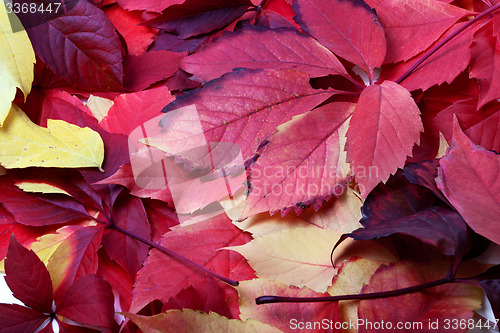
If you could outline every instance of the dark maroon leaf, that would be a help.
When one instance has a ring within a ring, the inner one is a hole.
[[[384,237],[394,234],[402,234],[414,237],[425,243],[432,245],[445,255],[451,255],[461,257],[468,249],[470,239],[467,226],[458,213],[443,205],[439,199],[433,195],[431,191],[423,187],[409,183],[401,174],[396,174],[385,184],[379,185],[368,197],[362,209],[363,217],[360,221],[364,227],[356,230],[348,235],[357,240],[364,240]]]
[[[232,22],[245,13],[245,12],[253,3],[249,0],[214,0],[210,1],[202,0],[186,0],[183,4],[170,6],[158,17],[145,23],[150,26],[162,29],[168,32],[176,34],[183,39],[211,32],[224,27]]]
[[[486,271],[473,279],[477,280],[479,285],[483,288],[491,304],[494,313],[496,318],[500,317],[500,265],[496,265],[491,267]]]
[[[46,315],[38,311],[15,304],[4,304],[0,303],[0,333],[35,332],[49,316]]]
[[[121,42],[115,29],[103,11],[90,2],[86,1],[78,1],[76,5],[68,12],[43,24],[34,26],[27,31],[36,54],[57,74],[77,88],[87,91],[113,91],[122,89],[123,71],[122,63],[123,59]],[[26,15],[26,20],[39,19],[38,14]]]
[[[13,215],[17,222],[25,225],[38,226],[65,223],[80,218],[88,218],[88,214],[83,205],[74,199],[64,194],[48,194],[40,195],[27,193],[15,186],[7,176],[2,176],[0,179],[0,187],[3,189],[0,192],[0,202],[9,213]]]
[[[13,294],[18,300],[22,301],[25,305],[43,313],[51,313],[53,298],[52,291],[52,282],[48,271],[43,263],[34,252],[23,247],[12,234],[5,262],[6,282]]]
[[[131,278],[134,278],[137,271],[141,268],[143,263],[147,257],[149,250],[149,246],[135,239],[115,230],[106,230],[103,236],[103,244],[111,259],[115,260],[127,271]],[[151,240],[151,230],[145,210],[141,200],[131,196],[123,196],[118,199],[114,205],[112,216],[114,223],[118,226],[130,232],[147,240]]]
[[[159,33],[156,38],[149,50],[150,51],[158,51],[163,50],[175,52],[182,52],[186,51],[191,52],[195,51],[209,36],[203,36],[195,37],[187,39],[183,39],[176,35],[169,33],[163,32],[165,33]]]
[[[439,166],[439,161],[435,159],[436,160],[422,161],[424,162],[413,163],[406,165],[402,173],[412,184],[423,186],[432,191],[434,195],[435,195],[444,202],[448,202],[442,193],[438,188],[436,184],[435,179],[438,175],[437,167]]]
[[[56,302],[58,314],[81,324],[110,329],[113,324],[114,306],[114,299],[111,287],[103,278],[98,275],[90,274],[79,279],[67,290],[60,302]]]

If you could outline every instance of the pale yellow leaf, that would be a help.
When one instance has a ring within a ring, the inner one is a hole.
[[[24,29],[13,33],[12,23],[18,28],[22,26],[19,20],[14,13],[8,14],[5,5],[1,5],[0,8],[0,126],[2,126],[11,108],[11,103],[15,97],[17,87],[21,89],[25,97],[29,94],[34,76],[34,72],[35,54],[33,48],[26,32]]]
[[[447,148],[448,150],[449,145],[446,139],[442,133],[440,131],[439,133],[440,140],[439,144],[439,148],[435,158],[437,159],[442,157],[446,154]]]
[[[47,183],[39,183],[23,181],[24,182],[19,182],[15,183],[16,186],[26,192],[41,193],[50,193],[54,194],[55,193],[64,194],[69,196],[71,195],[64,190],[58,187],[51,185]]]
[[[98,133],[86,127],[82,128],[61,120],[48,120],[46,129],[33,123],[16,105],[12,105],[12,109],[0,131],[0,164],[7,168],[44,167],[101,167],[104,157],[104,144]]]
[[[215,333],[278,333],[282,331],[267,324],[251,319],[244,321],[233,319],[229,319],[214,312],[206,313],[189,309],[183,310],[172,310],[153,316],[142,316],[130,313],[124,313],[125,316],[129,318],[145,333],[167,333],[192,332]]]
[[[114,103],[113,100],[108,99],[97,96],[91,95],[88,99],[86,104],[89,109],[95,118],[100,122],[103,118],[107,116],[109,110]]]
[[[297,216],[292,213],[282,217],[278,214],[271,216],[266,212],[252,216],[241,222],[233,221],[234,225],[241,229],[251,233],[255,237],[281,231],[286,229],[311,226],[323,229],[329,229],[339,231],[343,233],[349,233],[363,226],[359,222],[362,216],[361,211],[362,202],[349,187],[338,199],[332,199],[321,207],[317,213],[312,206],[301,214]]]
[[[288,229],[280,232],[259,237],[244,245],[226,248],[238,252],[244,256],[255,271],[257,276],[280,281],[290,285],[301,287],[305,286],[317,292],[324,292],[331,285],[332,279],[336,272],[331,263],[330,252],[342,233],[331,230],[307,227],[305,228]]]

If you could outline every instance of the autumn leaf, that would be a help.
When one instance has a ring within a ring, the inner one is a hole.
[[[361,194],[364,198],[380,181],[386,181],[390,175],[395,173],[397,168],[403,166],[407,156],[411,154],[412,149],[419,139],[419,134],[423,129],[422,123],[419,116],[420,111],[408,91],[395,83],[390,81],[385,81],[381,84],[369,86],[362,92],[353,114],[347,134],[346,148],[348,161],[360,187]]]
[[[35,55],[31,43],[25,30],[18,31],[14,31],[13,25],[20,25],[19,20],[14,13],[8,13],[6,6],[0,7],[0,50],[0,63],[2,67],[2,75],[0,81],[0,89],[1,93],[0,98],[0,126],[2,126],[11,108],[11,103],[16,95],[16,87],[22,90],[25,99],[30,92],[34,76],[33,69],[34,71]]]
[[[437,179],[438,187],[471,228],[478,233],[495,242],[500,243],[496,230],[498,226],[497,217],[500,212],[499,198],[500,194],[500,182],[497,176],[500,165],[500,158],[498,154],[488,151],[472,143],[468,137],[462,132],[455,117],[454,124],[453,141],[447,153],[440,161],[439,175]]]
[[[322,76],[330,74],[348,75],[346,70],[331,52],[315,40],[290,29],[266,29],[259,27],[245,26],[245,28],[232,33],[227,33],[203,49],[184,59],[180,63],[180,67],[203,81],[208,81],[219,77],[235,68],[248,68],[252,69],[265,68],[272,68],[293,69],[308,73],[312,76]]]
[[[228,332],[243,332],[247,333],[256,332],[267,332],[274,333],[281,332],[279,329],[255,320],[250,319],[244,322],[234,319],[229,319],[214,313],[205,313],[186,309],[182,311],[172,310],[155,316],[147,317],[128,313],[124,314],[129,318],[142,330],[146,332],[160,331],[165,333],[170,332],[193,331],[201,331],[209,333]]]
[[[25,15],[21,17],[22,23],[31,26],[27,31],[36,53],[54,72],[74,86],[85,91],[112,91],[121,89],[123,80],[123,73],[121,43],[114,27],[106,18],[106,14],[93,3],[86,1],[78,1],[70,11],[43,24],[33,26],[32,21],[40,20],[40,14],[45,22],[42,11],[32,15]],[[71,66],[76,61],[79,66]]]
[[[461,8],[439,1],[430,2],[423,0],[412,0],[403,2],[393,0],[389,1],[371,0],[366,0],[366,3],[376,10],[377,16],[383,26],[387,40],[387,53],[383,63],[392,63],[402,61],[406,61],[426,49],[459,19],[471,13]],[[400,46],[405,44],[405,48]]]
[[[302,28],[334,53],[357,65],[369,74],[371,83],[373,78],[373,69],[381,66],[386,54],[386,40],[384,34],[384,29],[378,20],[374,11],[362,1],[336,1],[332,2],[320,0],[296,0],[293,6],[298,16],[294,18]]]
[[[33,123],[29,119],[17,106],[13,105],[4,125],[0,130],[0,146],[3,152],[0,156],[0,163],[7,168],[24,168],[33,166],[46,167],[101,167],[104,156],[104,147],[100,135],[89,128],[81,128],[75,125],[59,120],[48,120],[46,129]]]
[[[265,211],[270,211],[272,215],[279,210],[284,215],[294,208],[299,214],[305,206],[312,205],[317,209],[328,199],[332,196],[340,196],[344,190],[349,170],[344,151],[345,137],[348,121],[352,114],[355,105],[346,103],[332,103],[303,115],[294,117],[293,120],[278,127],[278,133],[270,137],[266,145],[259,154],[259,160],[249,168],[249,178],[251,185],[245,209],[242,213],[244,217]]]

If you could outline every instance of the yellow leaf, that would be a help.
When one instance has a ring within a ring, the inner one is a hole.
[[[226,248],[240,253],[248,260],[251,267],[256,271],[256,276],[276,280],[299,287],[307,287],[318,292],[324,292],[331,284],[336,271],[332,266],[330,258],[331,249],[342,234],[332,230],[307,227],[303,228],[290,229],[256,238],[252,241],[244,245]]]
[[[89,109],[95,118],[100,122],[103,118],[107,116],[109,110],[114,103],[113,100],[108,99],[92,95],[90,95],[88,99],[86,104]]]
[[[19,182],[15,183],[16,186],[22,190],[26,192],[43,193],[50,193],[54,194],[55,193],[64,194],[69,196],[71,195],[64,190],[58,187],[51,185],[47,183],[42,183],[28,182],[22,181],[24,182]]]
[[[16,94],[16,87],[19,87],[26,97],[30,92],[34,74],[35,54],[30,41],[25,30],[14,32],[11,24],[22,26],[19,20],[14,13],[8,14],[5,5],[1,5],[0,8],[0,126],[2,126],[11,108],[11,103]]]
[[[188,309],[181,310],[172,310],[153,316],[142,316],[130,313],[123,314],[129,318],[145,333],[166,333],[193,332],[216,333],[259,333],[263,332],[270,333],[278,333],[282,331],[267,324],[251,319],[244,321],[233,319],[229,319],[213,312],[205,313]]]
[[[0,164],[7,168],[44,167],[101,167],[104,157],[104,144],[98,133],[86,127],[82,128],[61,120],[48,120],[46,129],[33,123],[16,105],[12,105],[11,111],[6,119],[4,126],[0,128]]]

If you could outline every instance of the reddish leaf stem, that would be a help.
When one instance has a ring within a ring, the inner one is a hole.
[[[177,260],[186,264],[202,271],[232,286],[238,286],[239,282],[220,275],[216,273],[211,271],[204,267],[164,247],[158,244],[126,230],[120,227],[115,224],[110,224],[109,228],[115,229],[115,230],[135,239],[156,249],[168,255]]]
[[[261,296],[255,299],[257,305],[273,303],[287,303],[291,302],[295,303],[326,302],[348,300],[352,300],[356,299],[361,300],[391,297],[415,292],[449,283],[455,282],[455,278],[448,276],[438,280],[414,286],[398,289],[388,291],[359,294],[344,295],[320,297],[293,297],[271,296]]]
[[[426,60],[452,39],[457,36],[457,35],[477,22],[494,11],[500,8],[500,3],[499,3],[483,12],[475,17],[464,25],[456,30],[450,35],[445,39],[430,50],[418,61],[408,70],[398,78],[395,82],[399,84],[405,79],[419,66]]]

